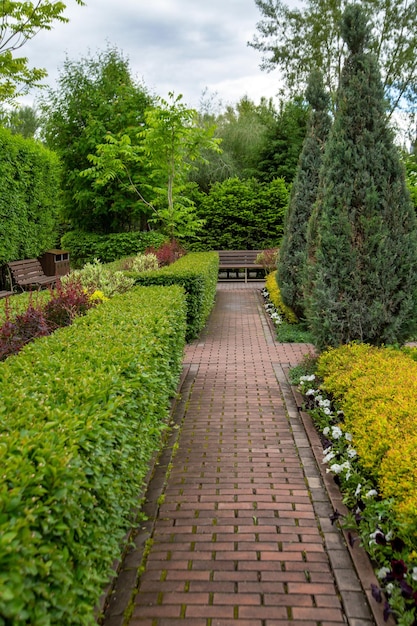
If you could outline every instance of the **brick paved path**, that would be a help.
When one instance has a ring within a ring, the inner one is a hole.
[[[338,535],[328,520],[329,507],[303,431],[292,406],[285,404],[279,383],[283,365],[296,364],[310,350],[307,344],[278,344],[272,338],[259,295],[260,284],[219,284],[215,308],[207,328],[198,340],[186,348],[185,360],[190,366],[179,407],[181,427],[176,450],[164,481],[158,515],[152,527],[153,539],[130,614],[129,626],[171,626],[187,623],[192,626],[332,626],[345,624],[360,626],[373,624],[364,597]],[[330,560],[323,533],[333,533],[336,556]]]

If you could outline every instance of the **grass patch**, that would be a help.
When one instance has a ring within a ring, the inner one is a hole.
[[[313,339],[311,334],[309,330],[305,328],[304,324],[299,323],[295,324],[291,324],[283,320],[279,325],[276,326],[276,337],[279,342],[286,343],[313,343]]]

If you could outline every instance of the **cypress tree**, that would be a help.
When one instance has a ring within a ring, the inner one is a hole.
[[[317,194],[319,172],[324,152],[324,147],[331,125],[331,119],[329,114],[330,98],[324,89],[322,75],[318,70],[310,75],[309,83],[305,95],[310,107],[306,136],[304,140],[293,185],[285,223],[284,234],[281,244],[277,276],[277,280],[284,303],[294,311],[300,319],[304,316],[303,289],[303,269],[305,265],[306,253],[307,226]]]
[[[405,174],[388,124],[380,73],[375,58],[365,51],[369,35],[368,23],[360,6],[356,4],[347,6],[342,21],[342,35],[350,52],[343,69],[334,123],[328,138],[320,176],[318,198],[310,221],[308,246],[309,256],[307,264],[309,283],[306,294],[307,315],[317,347],[335,346],[353,341],[367,342],[374,345],[404,343],[416,327],[417,299],[417,223],[405,181]]]

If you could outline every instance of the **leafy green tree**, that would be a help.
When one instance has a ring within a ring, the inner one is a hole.
[[[40,127],[40,119],[35,108],[28,106],[23,106],[16,108],[14,108],[10,111],[5,111],[0,114],[0,118],[2,125],[10,130],[14,134],[19,134],[26,138],[33,138]]]
[[[37,2],[8,0],[0,3],[0,19],[1,23],[0,36],[0,102],[13,100],[24,93],[31,87],[39,85],[41,80],[47,75],[46,70],[39,68],[30,68],[27,57],[16,56],[16,52],[37,34],[40,30],[50,30],[54,21],[65,22],[69,20],[63,15],[66,8],[65,2],[50,0],[37,0]],[[80,6],[84,5],[83,0],[75,0]]]
[[[258,167],[260,156],[265,147],[266,138],[275,126],[277,114],[273,102],[264,98],[257,105],[245,95],[235,106],[230,105],[214,114],[207,111],[207,106],[203,101],[199,113],[201,118],[216,125],[215,135],[221,140],[222,153],[206,153],[205,160],[192,175],[192,179],[196,182],[201,190],[207,193],[213,183],[223,181],[230,177],[249,178],[258,176]]]
[[[258,33],[249,44],[264,54],[262,67],[269,70],[278,68],[285,82],[285,90],[298,94],[311,71],[316,68],[322,70],[327,90],[335,96],[340,79],[344,60],[348,51],[340,30],[341,17],[350,0],[303,0],[301,8],[294,8],[282,0],[254,0],[264,18],[257,25]],[[370,19],[373,34],[368,44],[376,56],[382,72],[385,97],[390,100],[391,112],[397,109],[405,102],[408,107],[417,101],[417,65],[415,61],[415,52],[417,45],[417,2],[406,0],[364,0],[360,3]]]
[[[281,101],[279,112],[275,118],[275,122],[270,126],[264,137],[264,145],[259,154],[256,175],[259,180],[270,181],[278,177],[283,177],[288,184],[293,181],[306,132],[308,113],[308,105],[303,97],[296,97],[291,101]]]
[[[284,212],[288,202],[289,192],[284,180],[277,179],[268,183],[262,183],[253,178],[241,180],[235,177],[214,184],[207,195],[202,195],[197,209],[199,216],[205,220],[204,228],[199,235],[199,246],[203,249],[264,249],[277,247],[282,236]]]
[[[417,326],[417,228],[416,217],[405,182],[405,173],[387,121],[383,87],[376,58],[365,50],[369,38],[369,26],[360,5],[349,5],[344,14],[341,31],[350,53],[345,63],[338,95],[336,116],[327,142],[320,176],[318,196],[310,222],[315,223],[308,236],[308,263],[311,294],[307,288],[306,306],[308,319],[318,347],[335,346],[353,341],[381,344],[404,343]]]
[[[307,133],[303,145],[294,182],[292,187],[288,211],[286,215],[284,234],[280,249],[277,278],[283,300],[300,318],[304,318],[303,287],[303,279],[306,256],[307,227],[317,195],[319,174],[324,152],[325,145],[331,125],[331,118],[329,114],[330,98],[324,89],[322,76],[319,70],[311,73],[309,84],[306,93],[306,98],[311,107],[308,122]]]
[[[145,87],[131,79],[129,63],[117,49],[110,47],[95,56],[88,56],[76,62],[66,59],[55,91],[51,89],[40,104],[44,119],[43,135],[48,146],[57,152],[63,164],[63,216],[72,228],[79,228],[88,232],[109,233],[146,228],[146,213],[131,190],[128,178],[110,181],[105,187],[96,188],[88,178],[79,175],[90,166],[88,155],[96,151],[96,146],[104,142],[106,135],[118,137],[123,135],[134,138],[144,123],[144,112],[150,105],[152,100]],[[138,175],[138,171],[131,174]]]
[[[261,151],[264,147],[268,132],[275,124],[277,115],[272,100],[262,99],[258,106],[245,95],[234,107],[228,106],[225,112],[217,118],[217,134],[222,140],[222,151],[230,156],[234,166],[234,175],[240,178],[250,178],[256,175]]]
[[[128,135],[123,135],[119,138],[110,135],[106,135],[106,143],[98,144],[96,154],[92,154],[88,157],[93,165],[85,171],[83,175],[95,178],[96,186],[103,186],[124,176],[128,177],[131,189],[141,204],[151,211],[153,216],[148,220],[161,228],[171,239],[176,238],[192,237],[202,227],[202,221],[196,216],[193,202],[187,193],[190,186],[189,175],[199,161],[204,159],[203,150],[219,151],[219,140],[213,139],[214,127],[203,127],[199,123],[197,110],[187,108],[181,101],[182,95],[176,97],[171,93],[169,102],[159,97],[158,106],[149,107],[145,112],[145,125],[132,141]],[[144,175],[135,176],[138,169]]]

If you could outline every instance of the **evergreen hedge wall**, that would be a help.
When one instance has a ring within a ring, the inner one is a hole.
[[[37,257],[47,249],[57,247],[57,229],[60,206],[60,166],[58,158],[54,153],[35,140],[26,139],[19,135],[14,135],[6,129],[0,127],[0,263],[26,258]]]
[[[126,256],[130,256],[142,253],[149,247],[158,247],[166,240],[166,236],[156,231],[136,231],[121,233],[114,233],[106,235],[102,235],[79,230],[76,230],[65,233],[61,239],[61,244],[62,248],[70,252],[71,268],[80,268],[85,264],[98,259],[103,263],[109,263]]]

